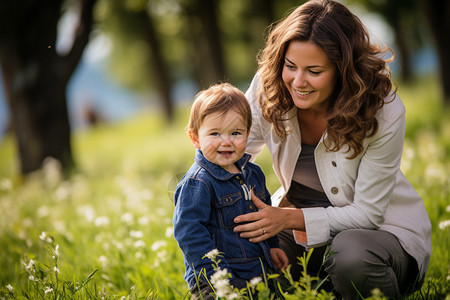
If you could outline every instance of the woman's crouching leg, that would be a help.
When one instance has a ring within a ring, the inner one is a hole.
[[[353,229],[340,232],[333,240],[331,250],[331,255],[325,262],[325,271],[329,273],[335,290],[345,299],[357,299],[361,296],[365,298],[371,295],[371,291],[376,288],[382,291],[384,295],[390,298],[397,298],[411,291],[411,280],[414,281],[418,274],[418,270],[416,261],[404,251],[397,238],[389,232],[378,230]]]

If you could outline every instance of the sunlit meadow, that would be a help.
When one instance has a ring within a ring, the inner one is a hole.
[[[177,123],[168,127],[157,113],[145,113],[122,124],[103,124],[95,128],[76,132],[73,137],[73,146],[78,169],[69,179],[61,177],[59,164],[52,159],[47,160],[42,170],[25,179],[17,175],[17,159],[14,153],[13,139],[9,137],[0,142],[0,299],[178,299],[189,298],[187,286],[183,280],[184,267],[181,253],[172,235],[173,192],[177,182],[192,163],[194,150],[184,132],[188,111],[183,109],[178,112]],[[450,213],[450,113],[442,108],[439,92],[433,78],[419,84],[399,86],[399,93],[407,108],[407,130],[402,169],[423,199],[433,224],[431,261],[424,288],[407,299],[450,299],[449,279]],[[264,152],[257,161],[266,173],[269,190],[273,193],[279,184],[272,171],[268,153]],[[316,293],[317,299],[324,299],[330,295]]]

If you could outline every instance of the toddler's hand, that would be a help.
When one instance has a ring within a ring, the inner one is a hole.
[[[271,248],[270,252],[271,254],[272,260],[276,268],[281,271],[281,270],[286,268],[289,264],[289,260],[287,256],[283,250],[279,248]]]

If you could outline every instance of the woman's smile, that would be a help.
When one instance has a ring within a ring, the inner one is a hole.
[[[313,93],[315,91],[300,91],[296,89],[293,90],[300,96],[303,97],[303,96],[307,96]]]

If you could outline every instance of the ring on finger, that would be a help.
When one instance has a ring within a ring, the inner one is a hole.
[[[263,234],[266,234],[266,229],[265,231],[264,227],[262,227]]]

